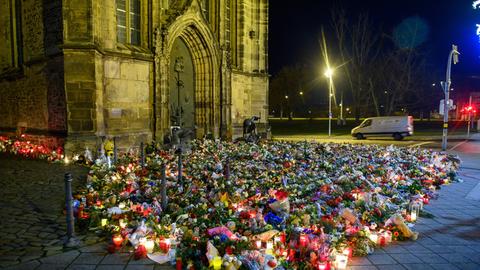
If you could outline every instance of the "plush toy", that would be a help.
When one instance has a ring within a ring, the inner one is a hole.
[[[402,216],[398,214],[397,214],[391,217],[391,219],[392,221],[402,233],[404,236],[413,240],[416,240],[418,237],[418,232],[415,232],[413,231],[406,225],[404,220]]]
[[[340,215],[341,215],[342,219],[343,218],[347,221],[352,224],[356,224],[358,221],[358,220],[357,216],[353,213],[351,209],[347,208],[346,208],[342,210]]]
[[[107,156],[112,157],[113,157],[114,143],[112,140],[108,139],[106,141],[105,139],[104,145],[104,149]]]
[[[280,232],[276,230],[270,230],[265,232],[264,232],[260,234],[254,236],[253,239],[255,240],[259,240],[263,242],[267,242],[268,241],[272,238],[277,234]]]

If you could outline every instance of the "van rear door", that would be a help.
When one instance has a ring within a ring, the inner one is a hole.
[[[414,129],[414,121],[413,116],[408,116],[408,124],[407,129],[410,135],[413,135]]]

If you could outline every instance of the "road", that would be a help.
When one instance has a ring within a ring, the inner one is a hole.
[[[360,144],[397,145],[396,146],[416,147],[416,146],[435,149],[441,149],[441,136],[417,136],[407,137],[400,141],[393,140],[391,137],[373,137],[362,140],[358,140],[349,135],[337,135],[329,137],[325,135],[283,135],[277,136],[273,135],[273,140],[302,141],[306,140],[308,141],[341,143]],[[475,133],[467,140],[466,135],[461,135],[449,136],[447,149],[452,150],[456,150],[460,152],[480,153],[480,133]]]

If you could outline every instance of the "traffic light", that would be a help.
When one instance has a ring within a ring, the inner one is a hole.
[[[475,107],[471,105],[467,105],[469,106],[465,106],[461,111],[463,113],[467,114],[471,113],[475,113],[477,112]]]

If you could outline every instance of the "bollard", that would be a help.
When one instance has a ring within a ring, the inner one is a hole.
[[[182,159],[182,149],[180,148],[178,148],[178,177],[177,182],[180,184],[182,184],[182,172],[183,168]]]
[[[226,160],[224,171],[224,176],[226,181],[228,181],[230,177],[230,163],[228,157]]]
[[[145,159],[144,144],[142,141],[140,144],[140,163],[143,168],[145,165]]]
[[[113,158],[113,163],[116,164],[117,162],[117,150],[116,137],[113,137],[113,142],[114,146],[113,153],[114,157]]]
[[[167,193],[167,187],[166,182],[167,184],[166,177],[166,165],[164,164],[162,164],[161,171],[161,206],[164,211],[167,207],[168,202]]]
[[[71,184],[73,179],[71,173],[66,173],[65,176],[65,188],[66,210],[67,233],[66,240],[64,244],[65,247],[75,247],[79,245],[79,240],[75,238],[74,227],[73,206],[72,201],[73,197],[72,196],[72,189]]]

